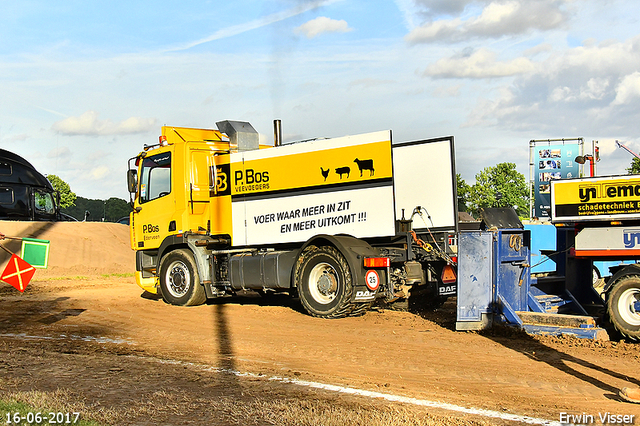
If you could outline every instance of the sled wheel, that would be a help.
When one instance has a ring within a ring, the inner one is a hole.
[[[592,269],[592,282],[593,286],[597,286],[596,285],[601,278],[601,275],[599,270],[597,267],[593,266]]]
[[[163,299],[170,304],[184,306],[198,305],[203,304],[206,300],[206,296],[204,288],[201,284],[194,258],[190,250],[183,249],[178,249],[167,254],[163,259],[160,266],[160,283]]]
[[[311,316],[326,318],[340,318],[349,315],[355,306],[350,302],[353,291],[352,278],[347,261],[339,251],[330,246],[323,247],[309,246],[303,252],[296,263],[295,281],[300,299],[303,306]]]
[[[607,301],[607,308],[610,319],[615,328],[623,335],[628,338],[635,341],[640,340],[640,276],[636,275],[628,275],[622,277],[613,284],[608,294]]]

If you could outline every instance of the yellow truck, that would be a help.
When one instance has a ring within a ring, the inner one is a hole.
[[[363,314],[378,297],[386,300],[409,299],[409,303],[437,305],[456,292],[455,262],[448,249],[448,237],[457,232],[455,156],[453,136],[393,145],[391,130],[330,139],[318,139],[274,146],[260,145],[257,131],[248,122],[220,121],[217,130],[164,126],[158,144],[149,146],[129,161],[128,184],[133,210],[130,217],[131,246],[136,252],[136,283],[146,291],[160,294],[167,303],[178,305],[198,305],[209,299],[251,290],[264,294],[285,292],[298,297],[309,315],[332,318]]]

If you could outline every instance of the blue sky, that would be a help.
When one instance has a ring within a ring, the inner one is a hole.
[[[529,179],[529,139],[584,137],[589,147],[593,139],[600,142],[602,160],[598,165],[598,174],[623,174],[633,157],[615,146],[615,139],[640,152],[640,25],[640,5],[632,0],[377,0],[185,1],[181,2],[3,1],[0,27],[0,147],[18,153],[33,163],[42,173],[60,175],[78,195],[88,198],[127,198],[125,174],[128,158],[135,156],[145,144],[156,143],[162,125],[215,128],[215,122],[227,119],[250,121],[268,143],[273,136],[272,119],[281,119],[285,141],[344,135],[391,129],[396,142],[449,135],[455,136],[457,169],[470,184],[481,169],[507,160]]]

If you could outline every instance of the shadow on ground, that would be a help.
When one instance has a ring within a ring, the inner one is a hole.
[[[618,394],[619,389],[598,378],[599,374],[627,382],[629,386],[640,386],[640,380],[635,377],[630,377],[612,369],[595,364],[586,359],[580,358],[550,347],[532,336],[517,328],[506,326],[494,325],[494,327],[480,332],[481,335],[505,347],[522,354],[535,361],[544,363],[562,372],[600,389],[604,392],[604,396],[610,399],[622,401]],[[559,337],[559,339],[579,339],[572,337]],[[597,341],[592,343],[597,346]]]

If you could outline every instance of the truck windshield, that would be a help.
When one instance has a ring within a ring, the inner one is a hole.
[[[37,214],[51,215],[55,215],[56,211],[53,196],[53,194],[43,190],[39,189],[34,189],[34,203]]]
[[[142,203],[153,200],[171,193],[171,153],[164,153],[145,158],[142,163],[140,177],[140,203]]]

